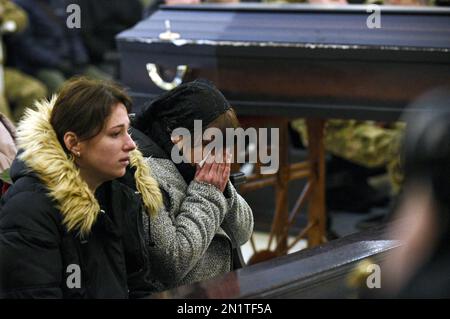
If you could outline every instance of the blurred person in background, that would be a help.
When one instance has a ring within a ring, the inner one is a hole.
[[[66,10],[69,0],[13,0],[28,13],[29,20],[29,26],[19,35],[11,39],[9,46],[12,65],[36,77],[46,85],[50,93],[56,93],[66,79],[74,75],[83,74],[92,78],[109,80],[110,76],[91,64],[87,50],[80,34],[80,30],[76,28],[69,28],[66,24],[68,15]]]
[[[80,30],[90,61],[106,72],[117,79],[118,71],[119,57],[116,47],[115,36],[122,31],[132,27],[143,18],[143,3],[139,0],[94,0],[74,0],[70,2],[80,5],[82,26]]]
[[[2,47],[9,42],[3,43],[3,38],[8,39],[14,37],[16,33],[20,33],[27,27],[28,21],[26,13],[19,7],[9,0],[0,0],[0,112],[12,121],[19,121],[26,108],[32,106],[35,100],[41,99],[46,96],[47,91],[44,85],[34,78],[25,74],[19,70],[11,67],[3,67],[5,65],[7,48]]]

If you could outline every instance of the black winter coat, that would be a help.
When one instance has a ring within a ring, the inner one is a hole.
[[[89,236],[82,240],[75,232],[66,230],[62,223],[62,216],[48,195],[47,189],[33,173],[26,172],[25,167],[21,161],[15,160],[11,171],[14,184],[2,199],[0,217],[0,296],[8,298],[124,298],[138,296],[146,293],[146,282],[148,259],[142,238],[142,207],[139,196],[121,183],[114,181],[103,184],[95,194],[104,213],[100,214]],[[80,276],[77,282],[78,268]]]

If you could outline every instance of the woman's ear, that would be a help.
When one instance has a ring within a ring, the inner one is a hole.
[[[76,134],[72,132],[66,132],[64,135],[64,143],[67,150],[69,150],[70,153],[77,157],[80,157],[80,153],[81,149],[80,143]]]

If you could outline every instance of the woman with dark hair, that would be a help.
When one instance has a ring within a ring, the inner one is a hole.
[[[219,148],[212,152],[205,151],[212,140],[205,140],[201,137],[206,129],[213,128],[224,133],[227,128],[234,128],[238,126],[236,115],[224,96],[208,82],[195,81],[181,85],[156,99],[137,117],[135,127],[151,139],[146,144],[149,165],[162,190],[164,206],[157,215],[144,219],[144,228],[149,229],[147,239],[151,261],[151,272],[156,291],[211,278],[233,270],[233,246],[238,247],[248,241],[253,229],[253,218],[251,209],[229,181],[230,169],[230,161],[220,160],[228,157]],[[201,121],[200,134],[194,137],[192,147],[184,147],[183,161],[179,162],[172,155],[179,152],[182,144],[187,145],[189,137],[181,137],[174,134],[177,128],[183,128],[195,136],[195,120]]]
[[[162,202],[161,193],[142,156],[128,133],[131,102],[124,90],[112,83],[78,78],[67,83],[56,98],[36,104],[37,111],[29,109],[18,127],[17,138],[19,153],[11,168],[11,177],[14,183],[2,199],[0,217],[0,296],[8,298],[123,298],[139,296],[148,292],[145,279],[148,273],[148,256],[143,242],[142,215],[156,213]],[[128,165],[135,167],[136,192],[115,180],[124,175]]]

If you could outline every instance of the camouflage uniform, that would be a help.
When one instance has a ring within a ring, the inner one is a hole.
[[[47,91],[44,85],[32,77],[12,68],[3,68],[4,59],[2,48],[0,44],[0,67],[2,72],[0,72],[0,111],[13,121],[18,121],[26,108],[33,105],[34,101],[42,98],[47,95]],[[25,12],[9,0],[0,0],[0,24],[13,23],[10,32],[20,32],[27,27],[28,20]],[[10,111],[9,103],[14,104],[14,110]]]
[[[12,116],[15,121],[19,121],[26,108],[33,106],[34,102],[47,96],[47,89],[41,82],[30,76],[19,71],[19,70],[11,68],[5,68],[5,93],[9,102],[14,104],[14,108],[12,110]]]
[[[394,192],[398,192],[403,179],[401,168],[400,150],[401,140],[405,127],[404,123],[394,123],[387,127],[383,127],[371,121],[344,120],[332,119],[326,123],[324,139],[325,149],[332,154],[363,166],[370,168],[385,166],[388,172]],[[308,145],[307,138],[307,131],[304,119],[297,119],[292,122],[292,127],[299,132],[302,138],[304,145]]]

